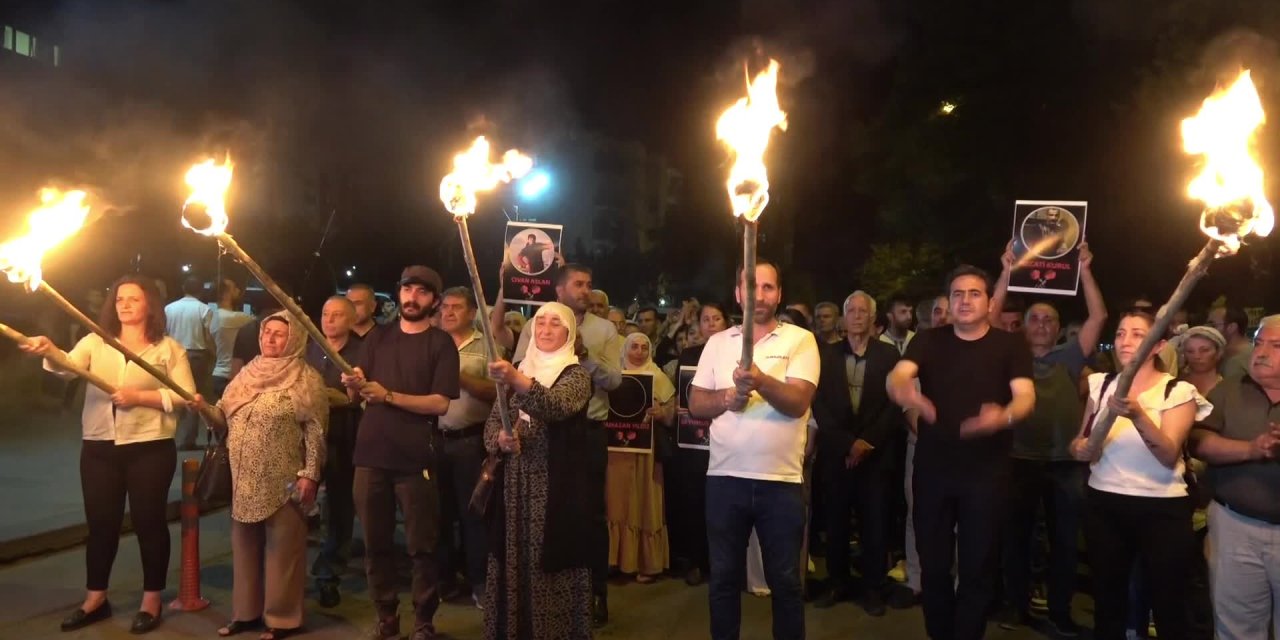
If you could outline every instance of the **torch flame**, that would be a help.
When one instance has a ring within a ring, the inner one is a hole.
[[[489,163],[490,145],[483,135],[474,141],[469,149],[454,157],[454,170],[443,178],[440,188],[440,198],[449,212],[460,217],[474,213],[478,202],[477,193],[494,189],[500,183],[505,183],[523,176],[532,169],[533,160],[514,149],[505,152],[501,162],[497,164]]]
[[[186,184],[192,188],[191,194],[184,203],[182,221],[184,226],[202,235],[209,236],[217,236],[224,233],[229,221],[225,205],[226,194],[231,184],[233,172],[233,165],[228,155],[221,164],[215,164],[214,160],[208,159],[191,167],[185,177]],[[189,215],[194,215],[201,211],[208,216],[208,224],[201,229],[196,222],[187,219]]]
[[[1183,120],[1181,127],[1184,149],[1188,153],[1202,155],[1204,165],[1201,172],[1188,184],[1188,195],[1205,203],[1206,208],[1201,220],[1201,230],[1211,237],[1223,241],[1225,252],[1234,253],[1241,245],[1241,237],[1253,233],[1261,237],[1267,236],[1274,225],[1274,212],[1264,192],[1264,173],[1255,156],[1254,147],[1257,130],[1265,121],[1265,114],[1248,70],[1244,70],[1230,87],[1219,90],[1205,100],[1199,112],[1194,116]]]
[[[769,202],[767,170],[763,159],[773,128],[785,130],[787,125],[786,114],[779,107],[776,88],[780,66],[776,60],[770,60],[768,68],[757,75],[747,86],[747,96],[740,99],[723,113],[716,124],[716,137],[728,146],[734,160],[727,183],[728,190],[735,217],[742,216],[752,222],[757,220]]]
[[[0,269],[6,273],[10,282],[26,284],[31,291],[35,291],[42,282],[41,262],[45,253],[73,235],[82,227],[91,208],[85,202],[86,192],[78,190],[64,192],[54,188],[44,188],[39,192],[41,205],[30,213],[28,219],[29,232],[0,246]]]

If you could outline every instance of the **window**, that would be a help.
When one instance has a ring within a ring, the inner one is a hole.
[[[21,55],[28,56],[32,55],[33,39],[30,35],[20,31],[15,31],[14,46],[13,50]]]
[[[14,30],[11,26],[4,25],[3,44],[4,49],[9,50],[13,50]]]

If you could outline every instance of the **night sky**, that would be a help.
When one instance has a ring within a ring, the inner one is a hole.
[[[962,260],[997,269],[1016,199],[1077,199],[1091,202],[1088,229],[1101,285],[1113,307],[1142,292],[1163,298],[1203,240],[1196,229],[1197,206],[1182,193],[1195,163],[1180,151],[1176,127],[1221,80],[1250,65],[1266,106],[1279,104],[1275,39],[1280,33],[1280,9],[1273,3],[1204,0],[991,2],[839,0],[695,0],[646,2],[301,2],[232,0],[227,2],[9,2],[0,17],[63,47],[58,70],[0,66],[20,89],[0,95],[0,195],[18,202],[50,178],[92,186],[115,206],[49,260],[50,281],[68,288],[104,285],[142,254],[142,270],[176,280],[179,265],[189,262],[212,278],[215,261],[211,243],[177,227],[184,168],[203,155],[230,150],[238,165],[231,231],[283,281],[311,296],[347,282],[340,271],[353,264],[384,290],[401,266],[412,261],[437,265],[452,283],[465,278],[451,224],[436,200],[436,187],[452,156],[478,133],[535,152],[550,136],[571,130],[644,145],[684,175],[680,205],[658,249],[630,271],[687,283],[708,272],[726,272],[737,248],[721,183],[728,167],[712,132],[716,116],[742,92],[743,63],[758,67],[771,56],[783,61],[781,99],[792,126],[770,148],[772,196],[762,253],[785,255],[784,287],[790,299],[839,299],[862,282],[860,269],[875,245],[938,247],[944,268]],[[1242,304],[1278,303],[1270,275],[1273,238],[1217,266],[1193,302],[1202,306],[1222,292]],[[476,242],[500,234],[500,212],[483,212]],[[601,282],[617,296],[635,293],[635,277]],[[3,229],[16,230],[22,207],[4,207]],[[1262,130],[1263,163],[1274,157],[1276,135]],[[331,215],[333,222],[318,259],[313,257]],[[727,298],[724,290],[675,292]],[[938,111],[943,100],[957,105],[949,116]],[[540,219],[574,225],[545,210]]]

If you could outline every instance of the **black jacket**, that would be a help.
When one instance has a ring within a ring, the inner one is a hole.
[[[818,456],[842,461],[857,439],[863,439],[876,448],[864,463],[885,464],[893,457],[883,454],[893,448],[904,423],[901,409],[889,399],[886,389],[887,377],[900,358],[896,347],[872,338],[865,352],[866,366],[859,414],[855,415],[850,401],[845,357],[852,355],[852,349],[847,339],[837,343],[820,345],[821,372],[813,406],[814,416],[818,426],[817,435]]]

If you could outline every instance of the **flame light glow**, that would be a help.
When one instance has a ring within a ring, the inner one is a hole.
[[[86,192],[77,190],[63,191],[53,188],[45,188],[40,191],[40,206],[28,215],[28,233],[0,246],[0,270],[5,272],[10,282],[24,284],[32,291],[36,290],[42,282],[42,271],[41,264],[45,253],[58,245],[77,232],[86,221],[90,208],[85,202],[87,196]]]
[[[225,202],[226,194],[231,184],[233,172],[233,165],[228,155],[221,164],[217,164],[211,158],[191,167],[185,177],[186,184],[191,187],[191,194],[183,205],[182,221],[184,226],[202,235],[213,237],[224,233],[229,223]]]
[[[716,137],[729,148],[734,161],[726,184],[735,217],[744,217],[748,221],[755,223],[769,202],[769,185],[764,157],[772,132],[775,128],[786,130],[788,117],[779,107],[776,90],[780,65],[776,60],[770,60],[768,67],[747,84],[747,96],[740,99],[722,114],[716,124]]]
[[[443,178],[440,187],[440,198],[449,212],[456,216],[466,216],[475,212],[478,202],[477,193],[495,189],[498,184],[521,178],[533,168],[533,159],[514,149],[506,151],[500,163],[494,164],[489,161],[490,145],[485,136],[479,136],[468,150],[454,157],[454,170]]]
[[[1187,153],[1202,155],[1203,169],[1188,184],[1188,195],[1203,202],[1206,208],[1201,220],[1201,228],[1206,234],[1223,242],[1225,253],[1234,253],[1239,249],[1242,237],[1252,233],[1265,238],[1274,227],[1274,212],[1264,192],[1264,171],[1255,156],[1255,140],[1258,129],[1265,123],[1266,117],[1249,71],[1245,69],[1228,88],[1219,90],[1206,99],[1197,115],[1182,120],[1181,129],[1184,149]]]

